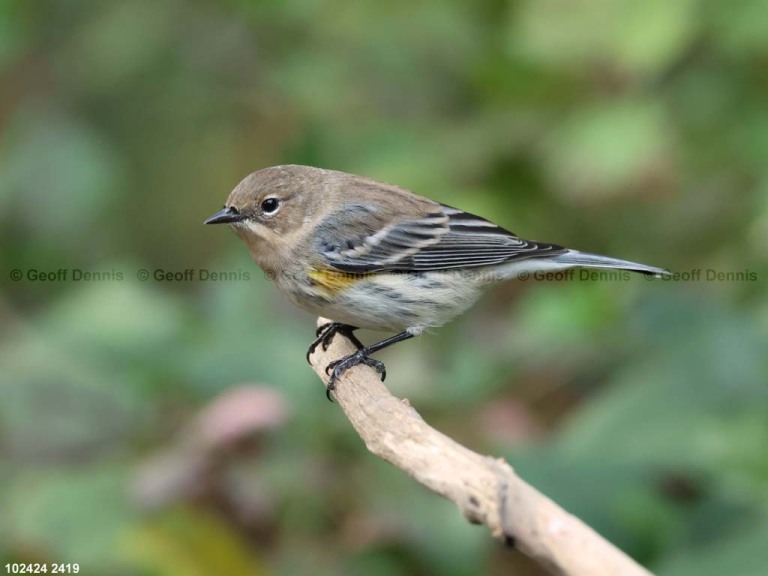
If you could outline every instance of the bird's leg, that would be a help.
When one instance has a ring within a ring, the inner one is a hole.
[[[381,361],[370,358],[370,355],[393,344],[412,338],[415,335],[407,330],[396,335],[366,347],[360,347],[357,352],[330,363],[325,370],[328,375],[330,372],[330,378],[326,390],[327,399],[332,401],[331,394],[339,377],[347,370],[360,364],[364,364],[374,368],[381,376],[383,382],[387,373],[384,365]]]
[[[359,328],[353,326],[337,322],[328,322],[318,327],[316,331],[316,339],[309,345],[306,356],[308,364],[310,361],[310,357],[315,351],[318,345],[322,345],[323,351],[327,350],[336,333],[340,333],[346,337],[356,346],[358,350],[363,348],[363,344],[352,333]]]

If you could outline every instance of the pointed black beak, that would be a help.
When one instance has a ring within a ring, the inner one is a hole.
[[[226,207],[203,222],[206,224],[211,224],[232,223],[239,222],[246,219],[246,215],[239,213],[234,207]]]

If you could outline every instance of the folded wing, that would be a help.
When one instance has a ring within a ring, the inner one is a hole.
[[[563,254],[568,251],[559,245],[524,240],[487,220],[447,206],[436,204],[434,211],[420,217],[393,222],[382,221],[371,207],[353,206],[331,224],[321,225],[320,243],[318,247],[329,265],[337,270],[354,273],[386,271],[429,271],[494,265],[529,258]],[[350,235],[350,230],[360,231]]]

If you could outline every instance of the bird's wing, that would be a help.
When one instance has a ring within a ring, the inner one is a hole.
[[[370,207],[354,206],[344,212],[341,218],[337,216],[332,223],[328,221],[321,224],[317,247],[331,267],[344,272],[359,273],[386,271],[428,271],[487,266],[523,259],[563,253],[567,250],[557,245],[525,240],[487,220],[448,206],[435,204],[435,209],[420,217],[388,222],[379,217]]]

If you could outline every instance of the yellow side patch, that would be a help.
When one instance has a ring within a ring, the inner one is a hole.
[[[315,283],[331,293],[335,293],[343,290],[354,284],[367,276],[366,274],[360,274],[348,273],[327,269],[317,270],[319,269],[311,269],[308,274],[309,278]]]

